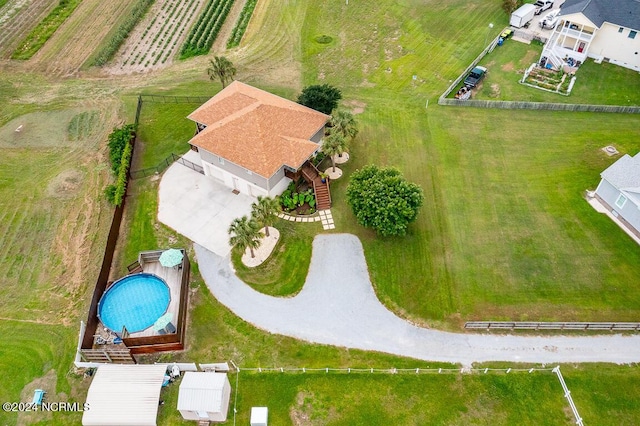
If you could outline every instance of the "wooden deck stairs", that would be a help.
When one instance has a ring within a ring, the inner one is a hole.
[[[313,189],[316,199],[316,210],[325,210],[331,208],[331,198],[329,186],[329,180],[327,177],[326,182],[323,183],[318,170],[309,162],[307,162],[302,166],[301,170],[303,178],[309,183],[313,185]]]

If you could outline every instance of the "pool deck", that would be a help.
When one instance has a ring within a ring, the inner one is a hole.
[[[177,327],[176,321],[177,322],[179,312],[180,292],[182,270],[175,268],[169,268],[162,266],[158,261],[153,261],[143,263],[143,272],[153,274],[163,279],[167,284],[170,290],[170,295],[171,299],[167,311],[173,314],[172,324]],[[145,337],[159,335],[159,334],[152,326],[140,332],[130,334],[131,337]]]

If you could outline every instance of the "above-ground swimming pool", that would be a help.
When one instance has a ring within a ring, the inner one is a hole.
[[[159,317],[166,313],[170,300],[170,291],[165,281],[155,275],[143,273],[127,276],[115,282],[101,297],[98,307],[98,316],[104,326],[117,333],[121,332],[124,325],[129,333],[139,332],[153,325]]]

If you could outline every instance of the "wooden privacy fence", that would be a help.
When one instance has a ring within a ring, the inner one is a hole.
[[[593,105],[591,104],[574,104],[554,103],[515,101],[468,100],[463,100],[440,97],[438,101],[438,105],[460,106],[481,108],[504,109],[552,110],[557,111],[588,112],[632,113],[636,114],[640,113],[640,106]]]
[[[473,321],[465,323],[465,329],[485,329],[489,330],[496,329],[507,329],[512,330],[516,329],[523,330],[577,330],[582,331],[586,330],[595,331],[634,331],[636,332],[640,330],[640,323],[634,322],[519,322],[497,321]]]

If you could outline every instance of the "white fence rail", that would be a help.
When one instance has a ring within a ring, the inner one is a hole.
[[[573,413],[576,420],[576,424],[580,426],[584,426],[583,420],[580,416],[571,396],[571,393],[568,388],[560,371],[560,367],[556,366],[553,371],[557,376],[559,380],[564,391],[564,395],[568,402],[571,408]]]

